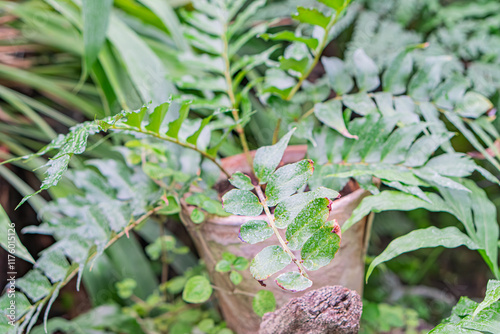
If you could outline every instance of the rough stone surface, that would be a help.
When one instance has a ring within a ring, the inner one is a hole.
[[[265,314],[261,324],[259,334],[343,334],[358,333],[360,320],[362,311],[362,304],[360,296],[354,291],[348,289],[341,286],[326,286],[308,293],[301,297],[291,299],[286,305],[274,312]]]

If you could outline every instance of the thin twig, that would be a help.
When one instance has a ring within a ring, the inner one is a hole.
[[[174,143],[178,145],[195,151],[199,153],[204,157],[212,161],[228,178],[231,176],[227,170],[225,170],[223,166],[218,162],[216,158],[210,155],[206,152],[201,150],[194,145],[187,143],[180,142],[180,140],[169,137],[163,136],[159,134],[152,131],[127,126],[122,124],[118,125],[114,124],[108,128],[115,130],[126,130],[144,134],[149,135],[162,140]]]
[[[306,270],[303,266],[301,261],[297,259],[297,257],[291,251],[281,236],[275,224],[275,218],[271,213],[267,205],[266,198],[261,189],[260,185],[256,186],[255,185],[255,189],[259,198],[260,202],[263,206],[269,221],[269,224],[273,230],[281,245],[285,252],[290,256],[292,260],[297,266],[301,275],[305,277],[308,277]]]

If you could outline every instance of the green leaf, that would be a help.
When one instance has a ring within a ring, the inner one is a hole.
[[[2,235],[0,242],[0,246],[4,248],[8,252],[13,255],[23,259],[31,263],[35,263],[35,261],[23,244],[21,242],[16,232],[15,228],[15,224],[11,222],[7,214],[0,205],[0,235]],[[10,268],[10,265],[6,264],[4,270],[11,271],[15,271],[14,268]]]
[[[434,90],[433,95],[433,99],[435,104],[439,107],[449,109],[453,109],[455,104],[461,101],[464,97],[465,92],[470,85],[470,81],[459,74],[454,74],[449,77]]]
[[[222,257],[223,255],[223,259],[231,263],[233,263],[235,260],[236,262],[237,256],[229,252],[223,252]]]
[[[301,252],[301,259],[302,257],[304,267],[309,270],[316,270],[329,264],[334,257],[340,247],[341,238],[335,231],[334,227],[327,227],[325,226],[313,234],[304,245]],[[336,228],[340,230],[340,226]]]
[[[42,252],[34,267],[44,272],[45,276],[46,276],[54,283],[64,280],[66,277],[70,268],[70,265],[63,252],[59,250],[51,248],[48,248]]]
[[[473,317],[475,317],[483,310],[500,299],[500,281],[496,280],[489,280],[487,284],[487,288],[485,297],[483,301],[478,305],[473,314]]]
[[[231,177],[229,180],[230,183],[237,188],[241,189],[242,190],[247,190],[249,191],[254,189],[254,187],[249,176],[240,172],[235,172]]]
[[[317,0],[320,2],[337,11],[337,12],[343,9],[346,4],[350,2],[350,0],[349,1],[343,0]]]
[[[382,78],[383,88],[384,91],[389,92],[395,95],[399,95],[404,93],[406,91],[406,87],[413,70],[413,60],[411,54],[408,53],[408,48],[407,48],[396,56],[385,71]]]
[[[302,291],[312,286],[313,282],[309,279],[303,276],[298,272],[289,272],[279,275],[275,281],[280,288],[293,292]]]
[[[379,71],[377,66],[373,60],[367,55],[363,49],[357,49],[353,54],[353,60],[355,68],[355,76],[357,84],[360,91],[364,91],[369,92],[376,89],[380,84],[378,73]]]
[[[405,158],[409,148],[415,141],[416,137],[426,128],[426,124],[420,123],[415,124],[406,126],[396,129],[389,137],[383,145],[380,160],[382,162],[390,164],[396,164],[402,162]]]
[[[295,129],[292,129],[278,141],[275,145],[269,146],[263,146],[257,150],[254,159],[254,169],[256,177],[259,179],[260,184],[264,184],[267,183],[272,174],[280,163],[286,148],[291,137]]]
[[[346,127],[344,120],[342,109],[342,103],[337,100],[330,100],[323,103],[317,103],[314,107],[314,113],[319,120],[326,125],[333,129],[337,131],[345,137],[350,138],[358,139],[358,137],[354,135],[350,134]]]
[[[253,276],[256,280],[261,281],[265,280],[275,273],[281,270],[291,263],[292,259],[280,246],[275,245],[273,246],[269,246],[265,248],[257,254],[250,264],[250,271]]]
[[[208,300],[212,293],[213,289],[208,279],[203,276],[198,275],[192,277],[187,281],[185,286],[183,292],[182,296],[183,300],[189,303],[202,303]]]
[[[354,82],[351,76],[348,72],[344,63],[341,59],[334,57],[322,57],[321,61],[325,70],[331,88],[335,91],[337,95],[343,95],[349,93],[352,89],[354,85]]]
[[[407,234],[392,241],[382,253],[373,260],[368,269],[366,275],[366,279],[368,279],[375,267],[382,263],[390,260],[402,254],[423,248],[436,247],[440,246],[448,248],[455,248],[464,245],[470,249],[474,250],[479,248],[470,238],[455,227],[448,227],[441,230],[433,226],[425,229],[415,230]]]
[[[190,217],[193,223],[197,224],[201,224],[205,219],[205,215],[202,211],[197,208],[196,208],[191,212]]]
[[[286,233],[286,240],[287,238],[289,248],[295,250],[302,248],[304,244],[317,230],[321,228],[328,218],[330,213],[330,209],[331,201],[326,198],[318,198],[309,202],[300,212],[295,218],[293,222],[288,227]]]
[[[226,260],[221,260],[216,264],[215,269],[218,272],[227,272],[231,271],[231,262],[230,262]]]
[[[86,0],[82,2],[83,26],[84,56],[84,66],[87,72],[91,70],[93,64],[97,58],[99,52],[106,39],[107,30],[111,11],[113,4],[113,0]]]
[[[437,194],[425,192],[424,194],[430,199],[431,203],[416,197],[412,195],[403,193],[398,191],[382,191],[377,195],[369,196],[363,199],[361,203],[353,212],[350,218],[342,225],[342,232],[346,231],[353,225],[359,221],[365,216],[372,212],[378,213],[379,212],[391,210],[410,211],[419,208],[423,208],[435,212],[451,212],[449,207]]]
[[[235,270],[242,271],[247,269],[249,265],[249,262],[246,258],[242,257],[237,257],[235,261],[234,259],[233,265]]]
[[[498,268],[498,252],[499,228],[497,220],[497,213],[495,205],[489,200],[484,190],[479,187],[471,180],[467,180],[465,184],[467,188],[471,191],[472,208],[474,215],[474,221],[476,228],[477,237],[481,246],[482,246],[491,262],[490,266],[493,272],[496,277],[500,276]]]
[[[254,311],[258,316],[262,317],[265,313],[272,312],[276,309],[276,301],[274,296],[272,292],[267,290],[259,290],[255,296],[252,301],[252,306]]]
[[[344,95],[343,102],[345,106],[351,109],[358,114],[364,116],[372,113],[376,113],[377,109],[375,104],[371,98],[364,92],[361,92],[356,94]]]
[[[293,14],[292,17],[302,23],[310,24],[311,25],[316,25],[325,28],[328,26],[330,19],[331,18],[327,17],[316,8],[307,8],[300,6],[297,9],[297,13]]]
[[[460,116],[472,118],[478,118],[492,108],[493,108],[493,103],[484,96],[480,94],[475,92],[469,91],[464,96],[463,100],[456,106],[455,110]]]
[[[317,39],[313,38],[304,37],[295,35],[292,31],[284,30],[286,31],[282,31],[275,34],[261,34],[260,37],[267,41],[268,40],[279,40],[291,42],[300,42],[306,44],[309,48],[314,50],[318,47],[319,43]]]
[[[321,187],[309,192],[297,194],[291,197],[285,201],[278,204],[275,209],[275,223],[278,228],[286,228],[295,218],[303,209],[305,206],[313,200],[319,198],[327,198],[334,199],[339,197],[339,193],[333,190],[324,187]]]
[[[255,195],[249,191],[237,189],[233,189],[228,192],[222,197],[224,210],[230,213],[238,215],[251,216],[257,216],[261,214],[263,209],[262,205],[259,201],[256,195]]]
[[[166,102],[154,108],[154,110],[149,117],[149,123],[145,128],[150,131],[155,132],[153,133],[159,134],[160,128],[163,121],[165,117],[170,106],[170,102]]]
[[[184,123],[189,113],[190,101],[186,101],[188,102],[183,102],[179,105],[178,103],[172,103],[171,107],[169,108],[179,108],[179,117],[173,121],[168,124],[168,130],[166,134],[167,136],[178,139],[179,133],[179,132],[183,123]]]
[[[239,238],[243,241],[248,243],[253,244],[263,241],[273,235],[273,231],[266,221],[262,220],[250,220],[242,225],[240,229]]]
[[[238,285],[242,282],[243,278],[241,274],[235,271],[231,271],[230,276],[229,276],[231,281],[234,285]]]
[[[304,186],[312,175],[314,170],[313,163],[311,160],[302,160],[296,163],[285,165],[274,172],[270,178],[266,187],[267,206],[274,206],[281,202]]]
[[[52,288],[51,284],[48,280],[40,271],[36,270],[30,270],[26,275],[16,281],[16,286],[34,302],[36,302],[40,300],[49,294]]]

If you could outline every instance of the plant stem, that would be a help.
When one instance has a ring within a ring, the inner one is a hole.
[[[255,186],[255,189],[259,198],[260,203],[263,205],[264,209],[269,221],[269,224],[273,230],[279,242],[286,253],[290,256],[292,260],[297,266],[301,275],[307,278],[308,276],[306,270],[303,266],[301,260],[298,260],[296,256],[292,252],[287,245],[287,242],[284,241],[279,232],[275,224],[275,218],[271,213],[267,204],[266,198],[259,184],[258,186]]]
[[[244,291],[237,289],[232,290],[232,291],[221,288],[211,284],[211,287],[216,290],[224,293],[231,294],[239,294],[248,296],[253,297],[255,297],[255,294]]]
[[[225,65],[224,76],[226,81],[227,89],[227,93],[229,97],[232,107],[232,113],[234,120],[236,123],[236,131],[240,139],[241,144],[249,166],[253,169],[253,159],[251,155],[246,137],[244,131],[243,127],[239,123],[240,120],[239,115],[238,106],[233,89],[233,84],[231,74],[229,54],[229,48],[228,41],[226,33],[228,29],[227,25],[225,25],[223,32],[221,36],[224,46],[224,50],[222,56],[224,60]]]
[[[337,22],[347,3],[346,3],[343,8],[336,12],[334,16],[332,16],[326,28],[324,28],[325,32],[323,38],[318,46],[315,51],[315,56],[312,62],[309,67],[300,78],[296,85],[292,89],[288,95],[285,100],[290,101],[300,88],[302,85],[304,80],[307,79],[317,64],[321,56],[324,49],[328,43],[329,33],[332,28]]]
[[[218,162],[216,158],[210,155],[206,152],[199,149],[194,145],[187,143],[180,142],[180,140],[169,137],[163,136],[159,134],[152,131],[140,129],[133,127],[129,127],[122,124],[118,125],[114,124],[108,128],[110,129],[117,130],[126,130],[140,133],[149,135],[162,140],[174,143],[178,145],[195,151],[199,153],[204,157],[212,161],[228,178],[231,176],[227,170],[225,170],[223,166]]]

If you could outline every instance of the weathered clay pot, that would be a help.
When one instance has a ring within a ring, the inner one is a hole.
[[[214,270],[216,263],[222,259],[222,253],[227,251],[250,260],[261,250],[266,246],[278,244],[277,238],[273,236],[265,241],[253,245],[242,242],[238,237],[240,226],[245,222],[252,219],[261,219],[266,220],[265,215],[261,217],[232,216],[226,217],[211,216],[201,225],[194,224],[190,219],[190,213],[194,208],[181,201],[182,208],[181,217],[195,243],[200,254],[206,265],[214,285],[220,288],[217,293],[221,309],[229,328],[240,334],[257,333],[261,319],[252,311],[252,294],[263,289],[271,290],[275,295],[278,307],[284,305],[290,298],[297,297],[311,290],[330,285],[340,285],[356,291],[362,296],[364,272],[364,259],[371,220],[370,216],[366,217],[343,234],[340,248],[332,263],[316,271],[308,271],[310,278],[313,282],[313,286],[304,292],[294,293],[282,290],[270,279],[266,280],[267,286],[263,287],[253,278],[248,270],[241,272],[244,278],[241,284],[236,287],[230,282],[228,273],[219,273]],[[331,214],[329,219],[336,219],[341,226],[350,216],[352,212],[364,197],[370,194],[366,191],[359,188],[355,182],[349,182],[342,192],[343,196],[333,202]],[[230,173],[240,171],[250,175],[251,170],[244,155],[237,155],[222,159],[222,166]],[[306,153],[307,147],[303,146],[292,146],[287,149],[282,160],[282,164],[292,163],[303,159]],[[291,264],[285,270],[296,270],[295,265]]]

